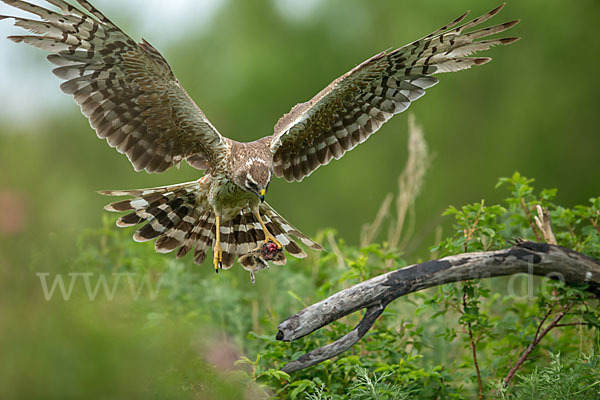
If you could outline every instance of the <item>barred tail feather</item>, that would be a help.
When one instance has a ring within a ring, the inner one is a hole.
[[[319,251],[323,250],[323,247],[309,238],[309,237],[302,233],[294,227],[282,217],[272,208],[267,203],[262,203],[260,209],[261,213],[269,218],[282,232],[288,239],[292,243],[297,246],[290,238],[290,235],[295,237],[299,240],[306,246]],[[278,241],[281,238],[273,233],[276,237]],[[293,252],[287,249],[291,254],[295,254]],[[306,256],[305,252],[304,254],[301,258]],[[269,230],[269,226],[267,223],[267,227]]]
[[[118,212],[131,211],[117,220],[117,227],[127,227],[146,223],[134,233],[133,240],[141,242],[156,239],[155,246],[157,252],[166,253],[177,250],[177,258],[183,257],[193,249],[195,263],[200,264],[204,262],[208,252],[215,244],[215,215],[206,198],[209,185],[207,178],[196,181],[175,185],[147,189],[131,190],[101,191],[103,195],[118,196],[128,195],[134,198],[114,202],[104,207],[108,211]],[[222,268],[229,269],[237,258],[244,268],[252,272],[267,266],[264,260],[257,259],[255,253],[262,245],[266,237],[259,222],[249,208],[244,208],[231,220],[221,222],[220,235],[223,258]],[[276,238],[290,255],[299,258],[306,258],[306,253],[294,240],[299,240],[305,245],[316,250],[322,250],[321,246],[296,229],[267,204],[262,202],[259,210],[266,227]],[[286,256],[282,254],[271,262],[282,265],[286,263]]]
[[[206,258],[207,251],[213,247],[214,239],[213,229],[215,222],[214,214],[210,211],[204,211],[200,219],[196,222],[196,226],[193,228],[191,237],[181,246],[186,250],[180,250],[177,256],[180,258],[184,256],[188,251],[194,248],[194,262],[198,264],[202,264]]]

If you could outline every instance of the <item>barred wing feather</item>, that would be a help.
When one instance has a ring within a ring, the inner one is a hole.
[[[86,13],[61,0],[46,0],[51,4],[59,8],[60,12],[53,11],[19,0],[1,0],[6,4],[39,16],[41,21],[17,17],[0,16],[0,19],[15,18],[15,25],[27,29],[36,35],[9,36],[12,41],[26,43],[50,52],[48,60],[57,66],[53,72],[60,78],[66,81],[60,86],[64,92],[73,96],[99,137],[106,140],[110,146],[127,155],[136,171],[161,172],[190,156],[194,165],[206,168],[216,165],[219,161],[218,157],[227,144],[178,82],[167,62],[157,50],[144,40],[140,43],[135,42],[88,2],[84,0],[76,0],[88,12]]]
[[[328,164],[333,158],[338,159],[365,140],[393,116],[406,110],[411,103],[425,94],[425,90],[439,82],[432,74],[462,70],[489,62],[489,58],[467,57],[475,52],[485,50],[495,45],[505,45],[520,39],[515,37],[474,41],[487,36],[505,31],[520,21],[514,21],[470,32],[466,31],[488,20],[503,8],[504,4],[478,18],[456,27],[465,18],[466,13],[434,32],[419,40],[395,50],[382,52],[369,59],[334,81],[309,101],[297,105],[276,124],[271,140],[271,150],[274,154],[274,171],[276,175],[290,181],[300,181],[320,166]]]

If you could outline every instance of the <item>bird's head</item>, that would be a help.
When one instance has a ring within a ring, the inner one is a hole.
[[[271,167],[268,162],[261,159],[250,159],[237,177],[236,183],[245,190],[254,194],[263,202],[266,193],[272,177]]]

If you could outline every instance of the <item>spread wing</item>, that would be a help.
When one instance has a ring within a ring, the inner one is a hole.
[[[290,181],[300,181],[320,166],[328,164],[332,158],[339,159],[345,153],[364,141],[394,115],[404,111],[412,102],[425,94],[425,90],[439,82],[432,74],[462,70],[489,62],[490,58],[466,57],[474,52],[485,50],[495,45],[512,43],[520,38],[506,38],[474,41],[506,30],[520,21],[514,21],[470,32],[466,31],[488,20],[503,8],[504,4],[486,14],[455,28],[466,16],[468,12],[436,31],[419,40],[395,50],[383,52],[367,60],[333,82],[309,101],[297,105],[276,124],[271,140],[271,150],[274,154],[274,171],[276,175]]]
[[[88,12],[86,13],[61,0],[46,0],[51,4],[59,8],[59,13],[23,1],[13,0],[1,0],[6,4],[39,16],[42,20],[33,20],[16,17],[0,16],[0,19],[15,18],[15,24],[36,34],[8,37],[15,42],[24,42],[52,53],[48,57],[49,61],[58,66],[52,72],[66,81],[60,85],[64,92],[73,96],[99,137],[107,140],[108,144],[127,156],[137,171],[161,172],[187,158],[191,165],[204,169],[216,164],[227,145],[225,140],[211,124],[176,79],[169,65],[157,50],[144,40],[140,43],[135,42],[88,2],[84,0],[76,0]]]

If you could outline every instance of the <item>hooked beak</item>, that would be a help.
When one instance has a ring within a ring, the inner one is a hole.
[[[264,199],[266,191],[265,189],[261,189],[260,191],[259,198],[261,202],[264,202]]]

